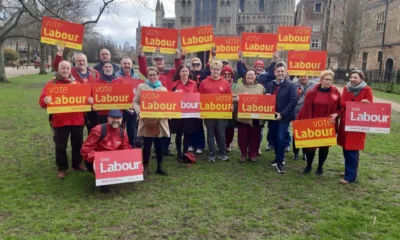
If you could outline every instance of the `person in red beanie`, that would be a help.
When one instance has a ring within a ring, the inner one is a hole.
[[[232,144],[234,137],[235,120],[233,118],[233,115],[231,120],[227,120],[227,126],[225,132],[225,139],[226,151],[229,152],[232,150]],[[234,73],[232,68],[228,66],[224,66],[222,69],[221,74],[221,75],[230,85],[233,93],[236,87],[238,85],[233,81]]]

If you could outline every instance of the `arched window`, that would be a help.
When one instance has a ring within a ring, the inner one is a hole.
[[[240,12],[244,12],[245,10],[244,0],[240,0],[239,6]]]
[[[259,12],[264,12],[264,0],[259,0]]]

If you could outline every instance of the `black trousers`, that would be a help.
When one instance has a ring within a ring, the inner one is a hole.
[[[81,148],[83,143],[83,126],[65,126],[63,127],[55,127],[54,130],[55,143],[56,159],[56,163],[59,170],[66,171],[69,165],[68,163],[67,150],[68,141],[70,134],[71,136],[72,158],[72,167],[77,169],[82,162],[82,157],[80,153]]]
[[[144,165],[149,164],[151,152],[151,148],[154,141],[154,145],[157,161],[159,167],[160,167],[163,161],[163,150],[164,138],[147,137],[143,137],[143,163]]]
[[[190,143],[190,136],[191,134],[187,132],[183,133],[176,133],[175,142],[176,147],[178,155],[182,155],[182,137],[184,138],[183,141],[183,153],[187,153]]]
[[[322,167],[325,161],[326,160],[329,153],[329,148],[331,147],[319,147],[319,160],[318,167]],[[316,148],[308,148],[304,150],[306,151],[305,152],[307,157],[307,164],[310,165],[311,165],[313,161],[315,156]]]
[[[297,148],[296,147],[294,136],[293,137],[292,145],[293,149],[293,153],[296,155],[300,154],[299,153],[299,150],[301,149]],[[304,155],[305,153],[304,148],[303,147],[302,152]]]
[[[89,162],[85,160],[84,163],[86,167],[88,172],[93,172],[94,174],[94,171],[93,162]]]

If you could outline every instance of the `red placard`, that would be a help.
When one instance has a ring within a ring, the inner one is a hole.
[[[182,92],[171,92],[149,91],[142,91],[140,97],[140,111],[141,109],[140,116],[142,118],[181,118],[181,110]]]
[[[54,45],[65,45],[65,47],[71,48],[79,50],[82,50],[82,46],[84,33],[84,26],[80,24],[65,21],[44,16],[42,19],[41,38],[41,42],[44,43]]]
[[[203,26],[191,28],[188,28],[180,29],[180,36],[182,47],[183,50],[188,53],[195,52],[207,51],[211,49],[214,45],[214,36],[212,24],[207,26]]]
[[[214,38],[216,50],[216,58],[221,60],[222,59],[231,59],[233,60],[238,59],[238,54],[240,47],[240,37],[224,36],[215,36]]]
[[[307,76],[319,76],[320,72],[324,70],[326,65],[327,51],[288,51],[288,71],[290,75]]]
[[[275,119],[275,113],[276,95],[265,95],[243,94],[239,94],[238,109],[238,118],[251,119]]]
[[[110,185],[115,184],[140,181],[143,181],[142,149],[130,149],[128,150],[118,150],[114,151],[94,152],[94,170],[96,178],[96,186]]]
[[[178,41],[178,30],[176,29],[165,28],[147,27],[141,27],[141,44],[145,52],[155,52],[158,48],[160,53],[175,54],[178,47],[177,43]]]
[[[102,84],[92,84],[92,94],[94,101],[93,106],[95,110],[101,110],[122,109],[128,109],[132,107],[133,97],[133,92],[132,85],[128,84],[106,84],[100,83]]]
[[[391,104],[379,103],[370,103],[366,104],[358,102],[346,101],[346,110],[345,131],[354,132],[384,133],[388,134],[390,133],[391,111]]]
[[[277,34],[267,33],[253,33],[244,32],[241,36],[241,48],[240,48],[242,52],[244,57],[254,57],[267,58],[271,58],[276,51],[277,38]]]
[[[144,83],[144,81],[140,79],[136,79],[125,77],[121,77],[121,79],[123,83],[124,84],[128,84],[132,86],[133,96],[134,98],[136,91],[136,90],[139,84]]]
[[[282,50],[310,50],[310,48],[312,28],[307,26],[279,26],[278,29],[278,40],[277,49]]]
[[[200,93],[193,93],[183,92],[182,97],[181,106],[182,114],[181,118],[200,118]]]
[[[200,97],[200,112],[201,118],[222,119],[232,119],[232,95],[230,94],[201,94]]]
[[[84,112],[91,111],[91,106],[88,102],[88,100],[91,96],[91,86],[87,84],[46,84],[46,95],[52,98],[52,102],[47,105],[47,113],[50,114],[58,113],[79,112]]]
[[[329,122],[330,118],[315,118],[317,119],[301,120],[297,120],[292,122],[293,126],[293,135],[296,143],[296,147],[301,148],[319,147],[326,146],[333,146],[337,145],[335,126],[335,124]]]

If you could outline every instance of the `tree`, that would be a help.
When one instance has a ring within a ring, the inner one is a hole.
[[[15,61],[19,59],[19,56],[17,52],[13,49],[9,48],[5,48],[4,51],[4,58],[6,62],[11,61]]]

